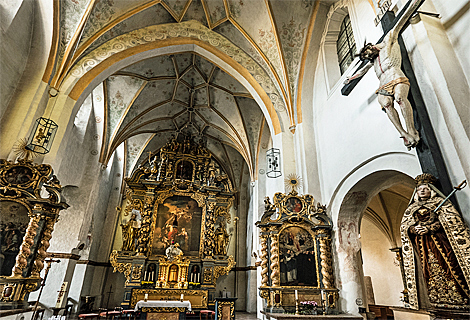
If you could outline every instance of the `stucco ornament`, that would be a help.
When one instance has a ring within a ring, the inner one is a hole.
[[[416,177],[416,188],[409,205],[404,214],[400,228],[401,232],[402,245],[406,284],[405,298],[408,294],[408,302],[411,308],[416,309],[427,304],[417,298],[426,295],[431,306],[437,308],[452,308],[457,309],[468,308],[470,292],[470,231],[460,215],[450,201],[446,199],[433,184],[435,178],[429,174],[423,174]],[[419,287],[417,278],[424,278],[425,288]],[[418,296],[418,291],[423,293]]]

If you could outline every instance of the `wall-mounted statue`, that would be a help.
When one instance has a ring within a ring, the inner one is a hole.
[[[437,308],[442,307],[463,308],[468,307],[470,293],[469,289],[470,281],[470,231],[460,215],[449,200],[445,201],[443,196],[433,184],[436,180],[431,174],[423,174],[416,177],[416,188],[410,203],[404,214],[401,225],[401,231],[403,254],[403,258],[409,302],[412,308],[427,308],[427,302],[423,301],[418,302],[420,296],[427,296],[431,307]],[[425,288],[420,287],[419,277],[424,280]]]
[[[121,224],[122,230],[123,242],[122,251],[134,251],[135,249],[135,242],[140,226],[140,221],[137,220],[137,215],[133,213],[129,221],[125,224]]]
[[[413,111],[410,103],[407,97],[410,86],[410,82],[401,69],[401,64],[402,58],[398,41],[398,37],[403,27],[414,11],[416,6],[420,5],[419,1],[415,0],[408,8],[394,28],[386,35],[382,42],[375,45],[371,43],[364,43],[364,47],[360,51],[358,55],[361,61],[368,61],[368,63],[358,70],[352,77],[348,77],[344,83],[347,84],[352,80],[356,78],[361,77],[373,66],[376,74],[380,82],[380,86],[376,93],[378,96],[378,101],[382,108],[387,114],[390,120],[400,134],[400,137],[404,139],[404,143],[408,150],[417,145],[420,139],[417,131],[414,126]],[[394,107],[394,100],[398,103],[404,118],[407,130],[405,130],[401,124],[398,113]]]
[[[226,255],[227,253],[227,248],[229,241],[229,236],[226,230],[223,226],[219,226],[215,231],[215,254],[218,255]]]

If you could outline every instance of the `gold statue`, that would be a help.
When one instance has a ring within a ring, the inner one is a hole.
[[[215,234],[215,254],[218,255],[226,255],[228,251],[226,251],[229,240],[229,236],[226,230],[223,226],[220,226],[216,229]]]
[[[137,220],[137,215],[133,213],[129,221],[125,224],[121,224],[122,229],[123,241],[122,251],[134,251],[135,249],[135,244],[134,244],[137,237],[138,231],[140,227],[140,221]]]

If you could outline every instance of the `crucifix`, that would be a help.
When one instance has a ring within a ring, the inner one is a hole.
[[[380,86],[377,92],[379,102],[386,112],[392,122],[400,133],[408,149],[415,147],[423,173],[430,173],[439,179],[443,191],[448,194],[453,190],[452,185],[426,108],[402,38],[400,34],[409,24],[409,19],[414,15],[425,0],[409,0],[395,18],[393,11],[386,11],[381,20],[381,23],[384,33],[376,45],[366,44],[360,52],[362,62],[351,77],[345,81],[345,85],[341,91],[343,95],[349,95],[365,73],[373,66],[380,81]],[[394,100],[400,105],[407,129],[405,131],[399,122],[398,114],[393,106]],[[385,69],[391,65],[395,68],[388,73],[389,69]],[[398,61],[401,66],[392,65]],[[455,198],[452,203],[457,204]]]

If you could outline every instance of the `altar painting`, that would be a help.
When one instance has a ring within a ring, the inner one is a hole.
[[[18,255],[29,221],[28,211],[26,207],[19,203],[12,201],[0,201],[0,276],[10,276],[16,260],[16,256]]]
[[[282,231],[279,237],[280,275],[280,282],[282,286],[295,286],[300,285],[317,287],[318,283],[316,265],[315,243],[311,234],[304,229],[299,227],[288,227]]]
[[[158,206],[156,218],[153,231],[152,255],[164,255],[167,247],[174,242],[180,244],[178,245],[185,255],[199,256],[201,228],[202,210],[194,199],[186,196],[173,196],[166,199],[163,203]]]

